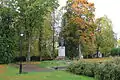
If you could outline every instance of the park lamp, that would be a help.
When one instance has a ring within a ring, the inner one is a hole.
[[[23,32],[20,32],[20,61],[19,70],[19,74],[22,74],[22,37],[24,36]]]
[[[21,38],[23,36],[25,35],[22,33],[20,33]]]
[[[22,29],[20,32],[20,37],[23,37],[24,35],[24,31]]]

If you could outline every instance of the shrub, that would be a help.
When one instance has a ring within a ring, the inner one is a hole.
[[[67,71],[71,72],[75,74],[82,75],[84,75],[92,77],[94,76],[94,70],[96,66],[95,63],[85,62],[86,61],[81,61],[78,63],[74,63],[70,64],[70,65],[67,69]]]
[[[40,61],[40,56],[32,56],[31,59],[31,61]]]
[[[120,48],[113,48],[111,51],[111,56],[119,56],[120,54]]]
[[[120,65],[116,65],[115,63],[108,62],[104,62],[106,63],[103,63],[99,65],[98,66],[95,73],[95,78],[99,80],[119,80],[120,78]]]
[[[20,60],[24,62],[26,61],[26,57],[24,56],[20,56],[22,57],[16,57],[14,58],[14,62],[20,62]]]
[[[113,59],[113,62],[116,64],[120,64],[120,58],[117,57]]]
[[[82,61],[80,61],[76,63],[72,63],[67,69],[67,71],[71,72],[78,75],[83,75],[91,77],[94,77],[98,80],[119,80],[120,78],[120,58],[115,58],[115,59],[101,63],[97,63]]]

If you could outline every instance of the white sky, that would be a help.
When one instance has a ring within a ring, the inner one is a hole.
[[[95,12],[96,18],[101,17],[105,15],[107,15],[110,20],[111,18],[111,20],[113,24],[113,29],[116,34],[117,32],[117,35],[120,39],[120,0],[88,0],[88,1],[94,2],[96,10]],[[65,5],[67,0],[59,0],[60,6],[64,6]]]

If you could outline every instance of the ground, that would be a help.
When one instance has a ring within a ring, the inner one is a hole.
[[[51,71],[47,68],[48,69],[44,68],[48,66],[51,67],[53,64],[54,66],[59,65],[61,64],[66,65],[62,63],[64,62],[60,63],[62,62],[57,62],[57,64],[53,61],[54,62],[49,61],[51,62],[47,61],[49,62],[40,62],[39,64],[39,61],[36,65],[36,62],[30,63],[29,65],[25,65],[24,63],[24,67],[26,66],[29,68],[26,68],[26,69],[30,71],[27,73],[19,74],[18,71],[19,73],[19,69],[17,68],[18,67],[12,64],[13,65],[0,65],[0,80],[57,80],[55,79],[60,80],[96,80],[94,79],[89,77],[76,75],[69,73],[65,71],[55,70],[51,70]],[[39,68],[39,67],[41,63],[42,68]],[[52,65],[47,65],[50,64]],[[25,67],[24,69],[25,70]],[[45,69],[47,70],[44,70]],[[36,71],[37,70],[39,71]]]

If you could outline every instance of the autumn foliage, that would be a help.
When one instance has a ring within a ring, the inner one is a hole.
[[[67,11],[64,16],[64,18],[65,18],[67,22],[65,26],[63,34],[65,35],[63,36],[68,38],[65,38],[69,41],[67,42],[72,41],[74,42],[71,42],[76,44],[74,45],[79,44],[81,44],[83,50],[81,51],[84,51],[86,54],[86,52],[93,53],[92,49],[93,50],[96,50],[91,48],[95,48],[94,41],[95,43],[95,37],[94,32],[96,28],[95,24],[94,23],[95,19],[94,12],[95,10],[94,3],[91,3],[86,0],[68,0],[67,5],[66,7]]]
[[[83,13],[84,14],[85,14],[90,10],[93,8],[94,8],[94,4],[89,2],[86,0],[73,0],[73,2],[71,6],[73,10],[79,14]]]
[[[82,32],[81,34],[83,34],[81,36],[85,37],[83,38],[86,42],[87,40],[85,39],[92,39],[89,37],[93,37],[94,36],[94,32],[95,26],[93,25],[94,23],[94,16],[93,12],[95,11],[94,4],[95,3],[91,3],[86,0],[72,0],[70,4],[70,7],[74,16],[73,18],[72,16],[72,22],[78,25],[79,26],[79,30],[83,31]],[[88,37],[90,38],[87,38]]]

